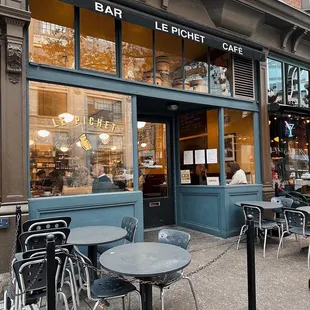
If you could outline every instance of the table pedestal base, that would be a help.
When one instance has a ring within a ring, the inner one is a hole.
[[[88,257],[91,261],[93,265],[93,266],[97,268],[98,265],[97,260],[97,245],[90,245],[92,246],[88,246]],[[97,278],[97,273],[94,273],[95,278]]]
[[[152,304],[152,285],[150,284],[140,284],[140,290],[142,301],[142,310],[151,310],[153,309]]]

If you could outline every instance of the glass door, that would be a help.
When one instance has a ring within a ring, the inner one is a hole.
[[[171,163],[170,146],[168,142],[169,128],[169,123],[159,122],[149,122],[141,120],[142,121],[138,121],[138,148],[139,170],[139,189],[143,192],[144,206],[144,228],[156,227],[164,225],[174,224],[174,210],[171,187]]]

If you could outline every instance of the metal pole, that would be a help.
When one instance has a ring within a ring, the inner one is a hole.
[[[247,223],[248,227],[247,234],[247,261],[248,283],[248,309],[251,310],[256,310],[256,290],[255,269],[255,258],[254,237],[255,234],[254,229],[254,225],[253,216],[248,214],[247,219]]]
[[[16,228],[15,229],[17,230],[16,237],[16,247],[15,252],[21,252],[21,247],[19,239],[19,237],[21,233],[21,206],[16,206],[15,223]]]
[[[56,310],[56,297],[55,276],[56,271],[55,266],[55,238],[53,234],[47,236],[46,240],[47,240],[46,248],[47,254],[47,259],[46,263],[47,267],[46,269],[47,296],[47,310]]]

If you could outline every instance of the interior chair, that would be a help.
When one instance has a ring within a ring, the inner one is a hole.
[[[282,233],[277,253],[277,258],[279,257],[279,253],[283,240],[285,233],[292,234],[292,233],[298,236],[299,250],[301,250],[300,240],[300,236],[304,236],[302,237],[307,238],[310,236],[310,228],[307,227],[308,219],[308,213],[302,210],[292,209],[287,209],[284,209],[284,215],[286,222],[286,228]],[[310,268],[310,240],[309,238],[308,259],[308,268]]]
[[[12,306],[10,309],[19,310],[25,309],[26,305],[30,309],[35,308],[29,306],[35,306],[39,309],[38,302],[39,300],[46,295],[47,283],[46,271],[47,267],[47,260],[43,257],[36,257],[23,260],[14,261],[13,268],[15,276],[15,296],[10,295]],[[55,266],[56,270],[54,283],[56,287],[56,300],[58,300],[61,296],[66,310],[69,310],[69,308],[66,296],[61,290],[61,277],[62,271],[65,265],[65,261],[66,257],[64,253],[55,253]],[[7,298],[9,294],[9,290],[6,290],[4,298],[4,309],[7,310]],[[31,283],[31,286],[28,290],[28,288]]]
[[[135,239],[135,236],[138,224],[138,219],[134,217],[131,217],[128,216],[124,217],[121,224],[121,228],[125,229],[127,232],[127,234],[124,239],[124,243],[133,243]],[[101,254],[111,247],[108,246],[110,245],[101,245],[97,246],[97,251],[100,255]]]
[[[109,305],[108,301],[112,299],[122,298],[122,304],[123,310],[127,309],[126,308],[125,301],[125,297],[132,293],[136,293],[139,299],[139,308],[142,310],[142,302],[140,293],[133,284],[127,281],[118,278],[107,276],[94,280],[94,274],[92,268],[92,262],[75,247],[75,251],[78,258],[79,280],[79,293],[84,289],[87,293],[87,297],[88,299],[96,302],[93,308],[93,310],[97,309],[100,304]]]
[[[70,228],[59,228],[55,229],[52,229],[35,231],[23,232],[19,237],[20,242],[21,246],[23,252],[34,249],[45,248],[46,246],[46,239],[47,235],[52,234],[54,235],[55,239],[55,245],[59,245],[67,243],[66,242],[70,232]]]
[[[184,275],[183,270],[176,272],[170,273],[163,276],[153,277],[152,280],[154,282],[154,286],[156,286],[160,289],[161,305],[161,309],[164,310],[164,295],[165,289],[168,289],[173,284],[180,280],[184,279],[188,281],[195,303],[196,310],[198,310],[198,303],[194,289],[193,285],[190,279]],[[186,250],[188,246],[190,239],[190,234],[182,231],[170,229],[163,229],[159,231],[158,238],[158,243],[164,243],[173,245],[178,246]]]
[[[69,226],[71,222],[71,218],[69,217],[54,217],[50,218],[45,218],[30,220],[24,222],[22,228],[23,228],[23,232],[32,231],[43,230],[47,229],[62,228],[69,227]]]
[[[271,202],[277,203],[282,205],[285,208],[292,208],[293,203],[293,199],[292,198],[280,197],[273,197],[271,200]],[[284,230],[284,226],[286,222],[283,213],[283,209],[281,208],[282,209],[277,209],[275,210],[276,216],[275,220],[281,228],[281,234],[282,234]],[[282,248],[283,246],[283,241],[282,243]]]
[[[264,232],[263,254],[264,259],[265,257],[265,252],[267,240],[267,234],[268,230],[272,230],[277,227],[279,235],[279,241],[281,237],[281,230],[276,221],[263,220],[263,217],[264,209],[258,206],[250,205],[242,205],[243,210],[245,219],[245,223],[241,228],[237,244],[237,251],[239,248],[239,246],[242,235],[247,231],[247,216],[249,215],[253,216],[254,223],[254,227],[257,229],[258,233],[260,232]]]

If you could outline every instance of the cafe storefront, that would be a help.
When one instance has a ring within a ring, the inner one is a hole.
[[[275,193],[272,184],[275,168],[286,186],[307,190],[309,163],[308,93],[309,71],[307,24],[298,24],[297,20],[303,20],[304,13],[278,2],[273,4],[283,13],[277,15],[267,2],[258,9],[226,0],[229,5],[221,8],[221,20],[214,8],[218,3],[182,1],[182,11],[173,1],[166,7],[158,7],[156,3],[121,0],[110,1],[62,0],[28,0],[28,6],[18,18],[19,24],[6,17],[5,62],[2,71],[5,83],[1,90],[2,105],[1,122],[1,215],[13,214],[17,204],[23,205],[23,213],[31,218],[65,215],[72,216],[72,227],[101,224],[119,225],[125,215],[134,216],[139,220],[137,241],[143,241],[143,229],[175,224],[226,238],[237,234],[244,220],[242,210],[234,205],[235,201],[268,199]],[[230,162],[237,162],[245,173],[246,184],[230,185],[232,174],[228,167]],[[279,31],[284,23],[300,25],[284,36]],[[233,13],[240,17],[232,21],[228,18]],[[3,233],[3,244],[9,240]],[[276,102],[280,110],[274,110]]]

